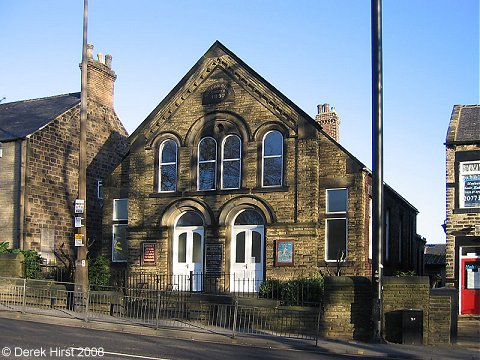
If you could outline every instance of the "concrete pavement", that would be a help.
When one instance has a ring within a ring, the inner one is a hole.
[[[345,355],[350,355],[354,357],[373,357],[395,359],[433,359],[437,360],[458,359],[469,359],[480,360],[479,336],[480,332],[480,318],[459,318],[459,336],[457,344],[444,346],[405,345],[399,344],[376,344],[334,339],[319,338],[317,345],[315,340],[294,339],[275,336],[265,336],[238,334],[233,340],[231,332],[215,331],[203,328],[161,328],[157,330],[153,328],[132,323],[119,319],[85,321],[75,317],[68,313],[51,310],[36,309],[25,313],[10,311],[4,311],[0,310],[0,318],[18,319],[28,321],[109,331],[131,333],[145,336],[173,338],[186,340],[230,344],[237,346],[260,347],[287,349],[304,349],[332,354]]]

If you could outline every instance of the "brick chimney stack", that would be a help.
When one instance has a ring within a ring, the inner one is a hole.
[[[93,45],[89,44],[87,46],[87,56],[88,60],[87,71],[87,84],[88,98],[106,107],[113,109],[114,99],[114,83],[116,79],[115,72],[111,69],[112,55],[105,55],[105,57],[100,52],[97,56],[98,60],[93,59]]]
[[[326,103],[327,104],[321,104],[317,106],[318,113],[315,118],[316,122],[320,124],[323,130],[336,141],[339,142],[339,133],[340,119],[337,113],[333,107],[330,108],[330,105]]]

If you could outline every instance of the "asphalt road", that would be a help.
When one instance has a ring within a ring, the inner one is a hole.
[[[353,359],[351,355],[328,354],[315,349],[301,348],[269,348],[237,345],[231,343],[231,339],[227,338],[225,343],[148,336],[133,334],[104,331],[31,322],[27,321],[7,319],[0,319],[0,360],[7,359],[76,359],[81,358],[92,359],[134,359],[169,360],[184,359],[233,360],[300,359],[304,360],[315,359]],[[364,355],[359,358],[368,359]]]

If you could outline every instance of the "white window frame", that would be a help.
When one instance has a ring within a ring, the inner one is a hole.
[[[343,262],[345,262],[348,256],[348,221],[347,217],[333,217],[325,220],[325,255],[324,257],[326,262],[337,262],[338,259],[328,259],[329,242],[328,235],[328,223],[329,221],[338,220],[344,220],[345,222],[345,250],[344,257],[342,261]]]
[[[325,220],[325,252],[324,257],[326,262],[335,262],[339,259],[328,259],[328,248],[329,244],[328,231],[328,222],[332,220],[345,220],[345,242],[344,246],[345,248],[345,252],[344,257],[342,261],[346,261],[348,254],[348,201],[349,195],[348,188],[330,188],[325,190],[326,198],[325,209],[327,215],[333,215]],[[345,190],[346,194],[345,205],[345,211],[329,211],[329,193],[332,191],[337,191],[339,190]]]
[[[329,214],[344,214],[348,212],[348,198],[349,194],[348,192],[348,188],[328,188],[330,189],[326,189],[326,213]],[[329,211],[329,192],[332,191],[337,191],[339,190],[345,190],[346,192],[346,198],[345,207],[345,211]]]
[[[101,200],[103,200],[103,181],[101,180],[97,180],[97,198]]]
[[[478,168],[480,168],[480,160],[473,161],[465,161],[459,163],[459,199],[459,208],[466,209],[479,209],[480,206],[465,206],[465,194],[464,185],[465,187],[464,177],[471,175],[476,175],[480,176],[480,170],[464,170],[464,166],[473,165],[477,165]]]
[[[197,164],[197,190],[200,191],[212,191],[216,190],[217,167],[217,157],[218,145],[216,139],[210,136],[206,136],[201,139],[198,144],[197,149],[197,157],[198,155]],[[213,163],[214,165],[214,177],[213,188],[209,189],[200,189],[200,164],[204,164],[205,163]],[[213,139],[215,143],[215,159],[213,160],[200,160],[200,146],[202,142],[207,139]]]
[[[231,189],[238,189],[241,187],[242,175],[242,143],[241,139],[238,135],[232,134],[225,137],[222,142],[222,147],[221,151],[222,151],[221,157],[222,155],[221,170],[221,188],[226,190]],[[238,187],[224,187],[223,177],[224,173],[224,163],[227,162],[237,162],[238,160],[240,167],[239,172]],[[231,137],[236,137],[239,141],[239,157],[237,158],[225,159],[224,156],[224,150],[225,144],[228,138],[230,138]]]
[[[264,136],[262,140],[262,174],[261,172],[262,180],[262,187],[271,188],[276,187],[280,187],[283,185],[284,169],[284,136],[280,131],[276,130],[269,130]],[[278,185],[265,185],[264,182],[265,163],[265,159],[269,159],[270,158],[281,158],[281,162],[282,166],[280,176],[280,184]],[[279,155],[265,155],[265,140],[269,134],[273,133],[276,132],[280,134],[282,138],[281,154]]]
[[[115,249],[115,228],[125,227],[126,229],[128,226],[128,224],[113,224],[112,229],[112,262],[119,263],[123,263],[128,262],[128,249],[129,248],[125,249],[127,259],[118,260],[113,256],[116,254]],[[127,238],[125,235],[125,246],[127,246]]]
[[[176,192],[177,188],[177,182],[178,160],[178,145],[176,141],[172,139],[165,139],[161,144],[159,147],[158,172],[158,192],[168,193],[169,192]],[[174,190],[163,190],[161,189],[162,183],[162,166],[166,166],[169,165],[175,165],[175,186]],[[162,160],[162,155],[165,144],[170,141],[174,143],[175,145],[175,162],[167,162],[163,163]]]
[[[113,221],[128,221],[128,198],[121,198],[117,199],[114,199],[113,202]],[[118,205],[116,204],[121,202],[126,202],[127,210],[127,217],[125,218],[120,218],[116,217],[117,211],[117,210]]]

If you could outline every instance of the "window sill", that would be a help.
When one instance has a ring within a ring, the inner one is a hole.
[[[189,196],[210,196],[208,195],[214,196],[218,195],[235,194],[243,194],[248,193],[248,189],[241,188],[239,189],[228,189],[222,190],[224,189],[208,190],[202,190],[188,191],[184,192],[184,195]]]
[[[252,193],[263,193],[282,192],[287,192],[289,191],[289,187],[287,186],[280,186],[276,187],[259,187],[251,189]]]
[[[149,198],[164,198],[177,197],[182,196],[182,193],[177,191],[175,192],[159,192],[151,193],[149,194]]]
[[[455,214],[463,214],[474,213],[478,213],[480,212],[480,208],[456,208],[458,209],[454,209],[453,212]]]
[[[324,260],[324,267],[332,268],[336,268],[337,266],[337,260]],[[340,268],[350,267],[354,265],[354,262],[351,260],[343,260],[345,261],[340,261]]]

